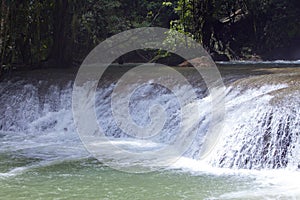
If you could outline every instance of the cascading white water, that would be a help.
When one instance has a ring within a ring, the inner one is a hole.
[[[219,144],[207,161],[214,166],[230,168],[245,169],[263,169],[286,168],[297,169],[300,163],[299,150],[300,145],[299,136],[300,126],[299,122],[300,116],[300,111],[298,107],[299,98],[296,95],[295,91],[289,91],[288,85],[267,85],[262,87],[254,89],[249,89],[245,91],[233,90],[227,97],[227,115],[224,123],[224,127]]]
[[[67,159],[74,159],[88,156],[87,152],[84,148],[77,133],[73,118],[72,107],[72,92],[73,86],[71,81],[66,83],[44,81],[20,80],[17,79],[7,82],[0,83],[1,97],[1,103],[0,114],[1,118],[0,123],[0,128],[1,142],[0,153],[15,152],[29,158],[41,160],[41,164],[45,164]],[[176,134],[178,128],[180,123],[180,107],[177,100],[169,89],[151,83],[138,88],[136,84],[131,86],[138,89],[136,89],[129,106],[132,118],[138,125],[143,126],[150,122],[149,113],[145,112],[153,105],[159,103],[164,107],[168,116],[164,127],[161,134],[150,141],[141,141],[143,140],[130,141],[131,136],[126,133],[119,128],[114,120],[111,110],[111,95],[116,84],[112,82],[99,87],[97,91],[96,111],[99,124],[107,136],[113,138],[123,138],[115,144],[135,151],[148,150],[160,148],[163,143],[168,144]],[[186,86],[177,85],[182,94],[186,93]],[[14,174],[16,169],[3,174],[4,176]],[[37,165],[31,164],[23,169]]]
[[[245,88],[238,85],[228,86],[226,98],[226,116],[221,134],[221,139],[209,156],[204,161],[213,166],[229,168],[259,169],[274,168],[298,168],[300,161],[299,128],[300,130],[297,90],[289,90],[289,84],[272,84]],[[62,84],[44,81],[17,80],[0,84],[1,101],[0,116],[0,133],[2,142],[0,152],[13,151],[20,151],[25,155],[48,161],[70,158],[83,157],[88,155],[79,139],[74,125],[71,106],[72,100],[72,82]],[[157,137],[152,138],[151,142],[158,143],[165,145],[170,143],[178,130],[180,122],[180,106],[173,93],[164,87],[151,83],[138,88],[133,95],[130,104],[130,113],[134,122],[142,126],[149,123],[150,118],[147,112],[153,103],[160,103],[165,110],[168,117],[161,134]],[[111,83],[97,89],[96,110],[98,121],[107,136],[118,138],[131,138],[119,128],[113,118],[111,110],[110,97],[115,84]],[[190,116],[191,127],[184,130],[198,129],[198,133],[189,149],[185,152],[184,156],[199,160],[203,140],[209,124],[208,116],[210,111],[210,102],[206,98],[198,99],[199,104],[202,109],[201,116]],[[186,87],[182,85],[178,87],[182,94],[186,94]],[[162,148],[149,143],[149,148]],[[197,92],[202,93],[206,88],[199,88]]]
[[[76,132],[73,122],[70,97],[72,90],[72,82],[62,85],[50,83],[46,81],[20,80],[12,80],[12,81],[0,83],[1,99],[0,118],[0,136],[1,140],[0,153],[2,155],[17,154],[17,157],[24,157],[33,161],[21,167],[15,167],[6,169],[4,173],[0,173],[0,177],[4,177],[14,175],[35,167],[46,165],[54,162],[85,157],[88,155],[81,144]]]
[[[153,105],[161,105],[166,115],[166,123],[160,134],[153,137],[135,138],[118,127],[111,109],[111,96],[116,83],[109,75],[97,88],[95,108],[99,125],[105,132],[109,143],[119,147],[125,151],[141,153],[163,149],[172,143],[174,136],[181,130],[187,133],[196,129],[197,133],[186,152],[166,169],[140,175],[125,173],[106,167],[107,163],[96,161],[85,148],[76,131],[72,109],[72,95],[74,75],[70,78],[65,71],[51,71],[43,77],[42,73],[33,71],[27,74],[23,72],[8,82],[0,82],[0,184],[2,197],[7,199],[40,198],[73,198],[128,199],[145,197],[167,199],[300,199],[299,182],[299,160],[300,150],[299,127],[299,80],[299,69],[250,69],[250,74],[242,68],[230,69],[223,72],[224,81],[227,87],[225,98],[226,115],[223,121],[210,122],[211,97],[207,92],[205,86],[191,81],[199,79],[188,69],[178,69],[187,75],[197,94],[197,99],[181,105],[173,91],[148,80],[147,84],[132,84],[127,87],[135,88],[129,102],[129,114],[133,122],[142,127],[146,126],[154,119],[150,111]],[[220,137],[204,158],[202,154],[203,142],[211,122],[224,126],[220,133]],[[182,106],[193,109],[195,104],[199,104],[201,114],[187,116],[188,120],[187,126],[180,127]],[[174,86],[180,95],[189,99],[189,92],[184,84],[179,84],[174,81]],[[157,164],[154,158],[150,164],[140,159],[138,164],[149,167]],[[124,96],[122,89],[117,95]],[[129,161],[135,161],[131,158],[125,158]],[[120,161],[116,155],[115,161]]]

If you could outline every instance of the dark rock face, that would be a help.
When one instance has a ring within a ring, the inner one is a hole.
[[[8,67],[0,67],[0,81],[6,77],[7,77],[11,76],[12,71],[12,67],[10,66],[6,66]]]
[[[166,57],[159,58],[154,62],[159,63],[170,66],[176,66],[185,61],[186,60],[181,57],[175,54],[170,53],[172,54],[171,55]]]
[[[229,61],[230,60],[228,56],[224,54],[220,54],[216,52],[213,52],[210,54],[213,60],[216,61]]]
[[[127,53],[121,56],[116,60],[115,59],[114,63],[122,64],[127,63],[146,63],[150,60],[151,56],[151,51],[150,53],[146,51],[140,50],[136,50]]]
[[[147,62],[153,63],[153,62],[162,64],[170,66],[176,66],[184,61],[186,59],[184,59],[178,55],[171,53],[167,56],[157,56],[157,52],[156,51],[136,50],[135,50],[119,57],[119,58],[114,61],[114,63],[122,64],[127,63],[149,63]]]
[[[265,60],[300,60],[300,39],[298,39],[292,42],[291,46],[279,48],[277,48],[265,53],[262,57]]]

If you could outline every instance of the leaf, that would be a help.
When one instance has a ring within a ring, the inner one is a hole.
[[[162,5],[168,7],[172,6],[174,4],[171,2],[163,2]]]

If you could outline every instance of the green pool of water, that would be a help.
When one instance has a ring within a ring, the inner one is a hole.
[[[252,179],[232,176],[218,176],[205,174],[199,175],[193,175],[190,173],[174,170],[170,170],[141,174],[135,174],[117,171],[104,166],[93,158],[76,161],[66,161],[44,166],[30,168],[18,174],[0,178],[1,199],[163,199],[167,200],[182,199],[212,199],[228,192],[243,190],[247,188],[251,183]]]

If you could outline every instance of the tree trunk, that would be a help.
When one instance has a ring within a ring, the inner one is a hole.
[[[0,26],[0,67],[1,69],[4,63],[5,54],[7,53],[6,51],[8,36],[8,23],[9,11],[9,7],[6,5],[4,0],[3,0],[1,4],[1,16],[0,21],[1,19]]]
[[[67,11],[69,5],[68,0],[57,0],[55,1],[56,3],[54,12],[53,37],[53,44],[51,52],[48,60],[50,63],[55,65],[55,67],[65,67],[69,65],[70,63],[70,58],[66,50],[67,45],[68,45],[67,37],[68,25],[69,27],[68,19],[68,15]]]

